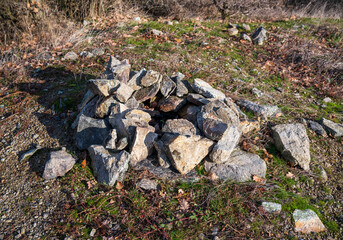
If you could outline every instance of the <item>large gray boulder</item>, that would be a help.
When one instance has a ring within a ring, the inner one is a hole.
[[[187,136],[183,135],[176,135],[178,136],[173,136],[163,143],[166,150],[169,159],[174,168],[182,174],[186,174],[189,172],[205,158],[211,150],[214,142],[209,139],[196,135]]]
[[[343,124],[339,124],[324,118],[323,117],[320,122],[323,127],[324,127],[326,131],[334,137],[339,137],[343,136]]]
[[[88,151],[92,160],[92,166],[94,174],[98,182],[106,184],[112,186],[118,181],[123,181],[127,172],[131,158],[130,154],[126,151],[122,151],[119,153],[109,153],[103,146],[99,145],[93,145],[88,148]]]
[[[241,182],[250,181],[254,175],[263,178],[265,177],[267,167],[265,161],[257,155],[239,150],[234,150],[231,154],[230,159],[224,163],[218,164],[213,163],[206,161],[205,164],[205,168],[209,173],[213,174],[217,177],[222,180],[230,180],[236,182]]]
[[[81,150],[87,149],[90,146],[99,144],[99,145],[103,144],[104,139],[106,138],[109,132],[109,129],[103,119],[96,119],[88,117],[84,115],[81,115],[78,123],[77,130],[75,138],[76,138],[76,143],[77,147]]]
[[[45,165],[45,168],[43,174],[43,178],[48,180],[53,179],[54,179],[60,176],[64,176],[69,170],[71,170],[76,162],[76,160],[71,154],[67,153],[65,149],[61,149],[63,150],[50,152],[50,155],[48,160]]]
[[[204,81],[198,78],[196,79],[194,79],[192,87],[194,91],[208,98],[214,98],[222,100],[226,99],[225,98],[225,94],[218,90],[214,89],[211,85]]]
[[[230,159],[230,156],[232,152],[237,145],[239,141],[241,134],[237,127],[231,127],[226,130],[221,139],[217,142],[209,156],[212,162],[217,163],[224,163]]]
[[[279,150],[284,158],[289,161],[294,165],[298,165],[306,171],[310,170],[309,165],[311,159],[310,154],[310,142],[306,132],[306,127],[302,124],[281,124],[283,125],[278,125],[272,128],[273,136],[277,149]]]

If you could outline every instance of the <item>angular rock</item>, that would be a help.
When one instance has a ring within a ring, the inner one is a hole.
[[[309,170],[309,164],[311,159],[310,154],[310,142],[306,132],[306,129],[303,124],[281,124],[283,125],[278,125],[272,128],[273,136],[276,146],[286,160],[290,161],[294,165],[298,165],[302,168],[307,171]]]
[[[178,112],[178,113],[180,117],[186,119],[192,123],[196,126],[197,126],[197,114],[201,111],[201,107],[199,106],[194,105],[190,104],[187,104],[181,108]]]
[[[295,222],[295,231],[307,234],[313,232],[318,233],[316,232],[321,232],[326,230],[325,226],[323,224],[315,212],[311,209],[301,210],[296,209],[293,213],[293,218]]]
[[[59,151],[54,151],[50,153],[49,160],[46,162],[44,171],[43,176],[43,178],[48,180],[53,179],[54,179],[60,176],[64,176],[69,170],[71,170],[76,162],[76,160],[71,154],[67,153],[65,149],[63,149]]]
[[[255,114],[258,116],[262,117],[263,119],[267,119],[270,117],[275,117],[283,113],[281,111],[277,106],[267,105],[259,105],[255,103],[243,99],[241,100],[236,101],[237,105],[241,107],[242,108],[246,109],[246,110]]]
[[[130,109],[134,109],[139,108],[140,104],[134,97],[131,97],[125,104],[126,107]]]
[[[222,100],[224,100],[226,96],[225,95],[225,94],[220,91],[215,89],[206,82],[198,78],[196,80],[195,78],[192,86],[194,91],[208,98],[214,98]]]
[[[257,28],[253,34],[252,37],[253,43],[260,45],[264,45],[263,44],[267,39],[267,32],[262,26],[258,28]]]
[[[118,102],[119,101],[115,100],[113,96],[108,96],[110,97],[105,98],[100,102],[98,102],[95,112],[95,115],[100,118],[104,118],[104,117],[109,115],[111,111],[111,108],[117,104]]]
[[[324,127],[328,134],[332,135],[334,137],[339,137],[343,136],[343,124],[339,124],[332,121],[328,120],[324,118],[322,120],[321,118],[320,124]]]
[[[262,202],[262,206],[265,211],[269,213],[272,213],[277,212],[275,213],[281,212],[282,208],[282,205],[277,203],[271,202]]]
[[[110,56],[110,58],[107,64],[106,70],[105,71],[102,75],[102,78],[107,79],[113,79],[113,74],[111,70],[111,69],[117,65],[120,65],[121,63],[122,62],[115,57],[114,56]]]
[[[156,141],[153,143],[155,148],[157,152],[157,158],[159,165],[163,168],[169,168],[170,166],[170,162],[167,156],[166,152],[164,148],[163,142],[160,140],[158,141]]]
[[[251,92],[257,97],[262,97],[264,95],[260,90],[256,88],[252,88]]]
[[[239,32],[237,28],[229,28],[228,31],[229,36],[234,36],[238,34]]]
[[[308,120],[309,127],[317,134],[323,136],[327,136],[325,129],[318,123],[314,121],[310,120]]]
[[[144,69],[142,69],[137,73],[133,75],[130,79],[127,84],[129,86],[135,91],[136,91],[142,88],[141,85],[141,80],[147,72],[146,69],[142,68]]]
[[[39,150],[43,147],[39,146],[36,146],[38,147],[33,148],[28,151],[24,153],[20,156],[19,161],[21,162],[25,160],[27,160],[32,156]]]
[[[104,139],[107,137],[109,130],[106,125],[105,120],[101,119],[96,119],[88,117],[84,115],[81,115],[79,121],[75,138],[76,138],[76,144],[77,146],[80,150],[87,149],[89,146],[99,144],[99,145],[103,144]]]
[[[181,98],[179,98],[175,96],[170,96],[170,97],[162,99],[163,100],[159,101],[158,106],[160,110],[160,111],[164,112],[168,112],[172,111],[177,112],[186,102],[186,100]]]
[[[150,70],[146,72],[146,73],[142,78],[140,82],[141,82],[140,84],[144,87],[148,87],[153,85],[157,83],[160,83],[163,77],[164,76],[155,71],[151,70]]]
[[[188,90],[183,81],[182,81],[185,76],[182,73],[178,72],[178,73],[171,77],[171,79],[175,82],[176,86],[176,96],[181,97],[185,96],[184,95],[188,94]]]
[[[156,181],[144,178],[142,179],[137,183],[137,187],[138,187],[145,190],[157,190],[158,186],[157,182]]]
[[[134,91],[132,88],[127,85],[123,83],[120,83],[119,89],[118,87],[116,91],[116,96],[119,101],[123,103],[126,103],[129,98],[130,98]]]
[[[251,37],[244,33],[241,34],[241,39],[242,39],[246,41],[252,42],[252,39],[250,38]]]
[[[124,138],[119,139],[116,145],[116,150],[120,151],[125,149],[128,145],[128,138],[126,137],[122,137]]]
[[[167,133],[177,134],[186,135],[195,135],[197,134],[197,130],[193,123],[185,119],[168,119],[162,129],[162,132]]]
[[[80,54],[80,57],[86,58],[90,58],[94,56],[91,52],[86,51],[82,51]]]
[[[200,106],[205,105],[210,102],[210,100],[205,98],[205,97],[201,96],[203,95],[197,94],[192,93],[187,95],[187,101],[188,101],[196,105]]]
[[[171,163],[175,168],[177,170],[182,174],[186,174],[189,172],[197,165],[202,161],[211,150],[214,142],[210,140],[197,135],[188,136],[182,135],[178,135],[171,138],[164,142],[164,146],[166,150],[169,159]]]
[[[243,22],[242,27],[245,31],[250,31],[251,29],[249,25],[244,23]]]
[[[209,162],[205,161],[205,168],[209,173],[213,174],[222,180],[230,180],[236,182],[241,182],[250,181],[254,175],[259,177],[264,178],[266,173],[266,162],[257,155],[239,150],[234,150],[231,155],[229,160],[222,164],[216,164]]]
[[[93,92],[94,91],[88,90],[84,96],[79,106],[78,105],[78,109],[79,111],[83,109],[87,103],[91,100],[96,96]]]
[[[229,127],[224,133],[222,137],[213,148],[213,149],[209,156],[212,162],[217,163],[224,163],[230,159],[230,156],[232,152],[237,145],[239,141],[241,134],[237,127]]]
[[[92,166],[93,172],[98,182],[106,184],[112,186],[118,181],[123,181],[129,166],[129,162],[131,161],[131,157],[129,153],[125,151],[121,151],[120,153],[109,153],[103,146],[97,145],[93,145],[88,148],[88,151],[92,160]]]
[[[176,85],[173,80],[172,80],[167,76],[163,76],[163,79],[161,83],[161,88],[160,90],[163,96],[165,97],[169,97],[176,88]]]
[[[153,149],[153,142],[157,139],[158,135],[148,128],[138,127],[136,127],[135,135],[134,136],[130,153],[131,153],[132,158],[131,162],[131,166],[134,166],[141,161],[147,158],[151,153]]]
[[[111,73],[108,77],[108,79],[116,79],[125,84],[129,81],[129,77],[130,73],[131,65],[130,65],[128,60],[126,59],[122,61],[121,64],[113,66],[110,71],[111,71],[112,75]]]
[[[116,150],[117,133],[118,132],[114,129],[111,129],[109,132],[109,134],[105,140],[104,143],[105,148],[111,150]]]
[[[121,83],[117,80],[98,79],[94,79],[96,80],[89,80],[88,82],[89,86],[95,94],[97,94],[101,96],[106,97],[113,94],[119,86],[120,84]]]
[[[83,116],[92,117],[92,118],[95,117],[96,113],[97,104],[99,100],[99,97],[97,96],[90,101],[82,108],[80,112],[77,116],[71,127],[74,129],[78,126],[80,118],[83,114]]]
[[[151,32],[153,35],[160,36],[164,34],[162,31],[154,29],[152,29]]]
[[[158,92],[160,88],[160,83],[156,83],[148,87],[139,89],[139,90],[135,92],[133,96],[134,96],[137,101],[142,102],[143,102],[154,97]]]
[[[215,141],[219,141],[222,137],[224,133],[228,130],[229,126],[225,123],[220,120],[215,119],[211,118],[205,118],[202,123],[202,130],[205,136]]]
[[[138,121],[142,121],[147,122],[147,123],[151,121],[151,117],[150,114],[144,111],[137,109],[132,109],[134,110],[130,110],[125,113],[125,118],[128,119],[134,119]]]
[[[64,57],[65,60],[74,60],[78,59],[78,56],[75,52],[71,51],[71,52],[66,53]]]
[[[105,54],[105,52],[103,48],[96,48],[92,50],[92,54],[95,56],[100,56]]]

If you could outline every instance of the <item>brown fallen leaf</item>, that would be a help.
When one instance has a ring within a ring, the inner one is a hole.
[[[187,211],[189,208],[189,203],[184,199],[183,198],[180,202],[180,210],[185,211]]]
[[[286,177],[293,179],[294,178],[294,174],[290,172],[289,171],[286,175]]]
[[[266,179],[265,178],[261,178],[256,175],[253,175],[253,181],[263,184],[267,183],[266,182]]]
[[[116,189],[119,190],[123,189],[124,185],[120,182],[118,181],[116,185]]]

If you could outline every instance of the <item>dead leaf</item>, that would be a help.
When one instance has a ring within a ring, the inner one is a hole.
[[[257,175],[253,175],[253,181],[263,184],[267,183],[266,182],[266,179],[258,177]]]
[[[290,172],[289,171],[286,175],[286,177],[293,179],[294,178],[294,174]]]
[[[185,193],[182,189],[178,189],[178,193],[179,195],[183,195]]]
[[[86,159],[83,159],[81,163],[82,168],[85,168],[87,166],[87,162]]]
[[[119,190],[123,189],[124,185],[120,182],[118,181],[116,185],[116,189]]]
[[[180,202],[180,210],[185,211],[187,211],[189,208],[189,203],[184,199],[183,198]]]

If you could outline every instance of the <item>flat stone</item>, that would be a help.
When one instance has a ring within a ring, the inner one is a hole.
[[[192,93],[187,95],[187,101],[188,101],[196,105],[200,106],[205,105],[211,101],[209,100],[203,96],[199,94]]]
[[[67,53],[66,53],[64,57],[65,60],[74,60],[78,59],[79,56],[74,52],[72,51]]]
[[[236,182],[240,182],[251,181],[253,176],[255,175],[259,177],[264,178],[266,173],[266,169],[267,169],[265,161],[257,155],[239,150],[234,150],[231,154],[230,159],[224,163],[220,164],[217,164],[206,161],[205,164],[205,168],[209,173],[213,174],[217,177],[222,180],[230,180]]]
[[[185,119],[168,119],[162,129],[162,132],[167,133],[177,134],[188,135],[195,135],[197,134],[197,130],[193,123]]]
[[[182,97],[187,94],[188,94],[188,90],[184,83],[182,82],[184,81],[182,81],[185,76],[181,73],[178,73],[171,77],[172,79],[176,84],[176,96],[181,97]]]
[[[160,83],[163,77],[164,76],[155,71],[151,70],[150,70],[146,72],[146,73],[142,78],[140,82],[141,82],[140,84],[144,87],[148,87],[153,85],[157,83]]]
[[[98,79],[93,80],[95,79],[88,81],[89,86],[95,94],[97,94],[101,96],[106,97],[113,94],[119,86],[120,85],[120,81],[116,80]]]
[[[128,145],[129,144],[128,139],[127,137],[124,137],[120,139],[117,141],[116,148],[116,150],[120,151],[125,149]]]
[[[117,133],[116,129],[111,129],[109,132],[109,134],[105,140],[104,143],[105,148],[111,150],[116,150]]]
[[[245,134],[250,133],[248,132],[259,131],[260,129],[260,122],[256,120],[245,120],[240,122],[241,128],[242,133]]]
[[[72,125],[72,129],[74,129],[78,126],[79,122],[81,116],[85,116],[93,118],[96,114],[96,111],[97,105],[99,101],[99,97],[97,96],[96,96],[83,107],[77,116]]]
[[[278,213],[281,212],[282,208],[282,205],[277,203],[271,202],[262,202],[262,206],[265,211],[269,213],[276,213],[274,212]]]
[[[25,160],[27,160],[32,156],[39,150],[43,147],[40,146],[36,146],[38,147],[35,147],[24,153],[20,156],[19,161],[21,162]]]
[[[310,120],[308,120],[308,122],[310,129],[314,131],[317,134],[323,136],[327,136],[325,129],[317,122]]]
[[[48,160],[45,165],[44,173],[43,174],[43,178],[49,180],[54,179],[60,176],[64,176],[69,170],[71,170],[76,162],[76,160],[72,155],[68,153],[63,149],[64,150],[50,152],[50,155]]]
[[[264,45],[262,44],[267,40],[268,36],[267,38],[267,32],[262,26],[258,28],[257,28],[253,34],[252,37],[253,43],[260,45]]]
[[[237,127],[229,127],[224,133],[221,138],[213,148],[213,149],[209,156],[212,162],[217,163],[224,163],[230,159],[230,156],[234,149],[237,145],[239,141],[241,134]]]
[[[210,140],[197,135],[186,136],[184,135],[178,135],[171,138],[164,142],[164,146],[166,150],[169,159],[171,163],[175,168],[178,171],[182,174],[186,174],[190,172],[197,165],[202,161],[212,149],[213,141]]]
[[[177,112],[185,103],[186,105],[186,100],[181,98],[179,98],[175,96],[171,96],[167,98],[165,98],[159,101],[158,106],[160,110],[160,111],[164,112],[168,112],[172,111]]]
[[[323,224],[315,212],[311,209],[301,210],[296,209],[293,213],[293,218],[295,222],[295,231],[307,234],[313,232],[318,233],[316,232],[321,232],[326,230],[325,226]]]
[[[277,148],[281,153],[285,159],[289,161],[294,165],[298,165],[306,171],[310,170],[309,165],[311,159],[310,154],[310,142],[306,132],[306,127],[302,124],[281,124],[283,125],[278,125],[272,128],[273,136],[275,144]]]
[[[151,117],[150,114],[144,111],[138,109],[134,109],[126,112],[125,115],[124,115],[126,119],[136,119],[138,121],[142,121],[147,122],[147,123],[151,121]]]
[[[224,100],[226,96],[225,95],[225,94],[218,90],[214,89],[211,85],[204,81],[198,78],[196,79],[194,79],[193,84],[192,86],[194,91],[208,98],[214,98],[222,100]]]
[[[174,81],[172,80],[167,76],[163,76],[163,79],[161,83],[161,88],[160,90],[163,96],[165,97],[169,97],[173,92],[176,88],[176,85]]]
[[[79,121],[75,138],[76,138],[76,145],[80,150],[87,149],[89,146],[97,144],[103,144],[104,139],[107,137],[109,130],[106,125],[105,120],[101,119],[96,119],[81,115]]]
[[[158,92],[160,88],[160,83],[156,83],[148,87],[139,89],[139,90],[135,92],[133,96],[134,96],[137,101],[142,102],[143,102],[154,97]]]
[[[225,123],[220,120],[215,119],[211,118],[205,118],[202,122],[202,128],[203,132],[206,137],[211,139],[215,141],[219,141],[222,137],[224,133],[228,130],[229,126]]]
[[[339,124],[324,118],[322,120],[321,118],[320,124],[324,127],[328,134],[332,135],[334,137],[339,137],[343,136],[343,124]]]
[[[104,118],[104,117],[109,115],[112,107],[115,106],[118,102],[119,101],[115,100],[113,96],[110,96],[105,98],[101,101],[98,101],[97,106],[95,112],[95,116],[99,118]]]
[[[151,32],[153,35],[160,36],[164,34],[162,31],[154,29],[152,29]]]
[[[117,88],[116,93],[116,97],[120,102],[125,103],[128,101],[128,100],[132,95],[134,91],[132,88],[127,85],[121,82],[119,88]]]
[[[130,154],[126,151],[122,151],[119,153],[109,153],[103,146],[99,145],[93,145],[88,148],[89,155],[92,160],[92,166],[93,172],[99,183],[103,183],[112,186],[118,181],[123,181],[127,172],[131,158]]]
[[[157,158],[159,165],[163,168],[169,168],[171,165],[167,156],[166,152],[164,148],[163,142],[160,140],[158,141],[154,141],[154,146],[157,152]]]
[[[81,102],[78,107],[78,110],[81,111],[89,101],[90,101],[97,95],[95,94],[94,94],[92,90],[88,90],[84,96]]]
[[[250,31],[251,29],[249,25],[244,23],[243,22],[242,27],[245,31]]]
[[[147,73],[146,69],[142,68],[144,69],[142,69],[137,73],[133,75],[130,79],[127,84],[129,86],[135,91],[136,91],[142,88],[141,84],[141,80],[145,75]]]
[[[246,110],[253,113],[258,116],[262,117],[263,119],[267,119],[270,117],[275,117],[283,113],[281,111],[277,106],[267,105],[259,105],[255,103],[242,99],[244,100],[240,100],[236,101],[237,105]]]
[[[148,128],[138,127],[136,127],[135,135],[134,136],[130,153],[131,153],[132,158],[131,162],[131,166],[134,166],[139,162],[145,159],[152,153],[153,147],[153,142],[157,139],[158,135]]]
[[[157,182],[156,181],[144,178],[142,179],[137,183],[137,187],[138,187],[145,190],[157,190],[158,186]]]

